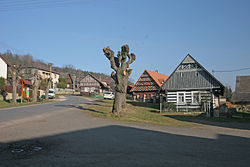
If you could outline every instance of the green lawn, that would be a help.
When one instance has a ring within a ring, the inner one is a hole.
[[[178,120],[173,118],[167,117],[163,114],[159,114],[158,104],[136,102],[129,100],[127,102],[127,107],[126,111],[121,114],[121,116],[117,116],[111,113],[112,109],[113,100],[99,100],[92,103],[83,106],[83,112],[87,113],[93,116],[108,119],[120,121],[135,122],[154,124],[181,127],[188,127],[197,126],[198,124],[196,123]]]
[[[53,100],[44,100],[40,102],[28,102],[27,100],[23,100],[23,103],[20,103],[20,99],[19,101],[18,99],[16,104],[11,103],[11,101],[9,100],[5,101],[0,101],[0,108],[8,108],[22,106],[30,105],[35,104],[41,104],[51,102],[53,102]]]
[[[126,111],[121,114],[121,116],[117,116],[111,113],[112,109],[113,100],[98,100],[94,102],[83,106],[83,112],[87,113],[93,116],[108,119],[120,121],[135,122],[163,125],[179,127],[188,127],[197,126],[202,124],[206,124],[206,122],[219,122],[217,123],[224,122],[250,122],[250,113],[246,113],[238,112],[233,114],[232,118],[207,118],[204,113],[198,112],[193,112],[185,113],[181,112],[175,113],[177,112],[171,112],[159,113],[159,104],[147,103],[140,102],[129,100],[127,102],[127,107]]]

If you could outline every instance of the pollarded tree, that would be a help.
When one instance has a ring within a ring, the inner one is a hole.
[[[136,58],[135,54],[131,53],[129,53],[129,46],[124,44],[121,48],[121,53],[120,50],[115,58],[114,53],[109,47],[103,49],[104,55],[109,59],[111,66],[111,67],[114,71],[112,72],[111,76],[114,80],[116,84],[115,91],[115,98],[114,100],[112,112],[117,115],[120,115],[122,109],[126,108],[126,94],[129,76],[131,75],[132,71],[131,67],[130,69],[130,64],[134,62]],[[127,62],[127,58],[128,56],[128,60]]]
[[[16,103],[16,99],[17,97],[16,98],[17,93],[17,89],[18,83],[22,76],[21,76],[20,72],[22,68],[22,66],[20,65],[13,65],[9,68],[10,74],[11,72],[12,86],[12,103]]]
[[[37,102],[38,90],[39,87],[41,82],[42,77],[41,76],[38,72],[38,70],[36,70],[33,76],[34,80],[32,87],[33,87],[33,102]]]

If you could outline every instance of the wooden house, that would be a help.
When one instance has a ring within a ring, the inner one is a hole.
[[[232,102],[236,104],[245,105],[247,104],[248,106],[250,103],[250,76],[237,76],[236,79],[236,84],[235,91],[232,96]]]
[[[106,83],[101,81],[92,75],[90,74],[89,74],[83,78],[80,82],[80,90],[82,95],[89,95],[91,93],[101,94],[105,92],[105,91],[109,91],[109,88]]]
[[[66,74],[68,73],[62,73],[64,74],[60,74],[60,78],[66,78],[67,80],[67,88],[70,89],[74,89],[74,82],[73,78],[70,73]]]
[[[177,111],[203,110],[207,111],[215,107],[215,98],[219,99],[219,95],[223,95],[224,87],[222,83],[220,82],[212,75],[199,63],[190,55],[188,54],[169,77],[163,85],[161,89],[165,91],[167,102],[170,102],[176,104]]]
[[[157,95],[163,83],[168,77],[169,76],[160,73],[147,70],[145,70],[139,78],[131,90],[131,91],[133,94],[134,99],[146,101],[152,101]]]

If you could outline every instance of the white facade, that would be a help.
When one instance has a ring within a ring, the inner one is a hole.
[[[6,62],[0,57],[0,77],[4,77],[2,78],[7,79],[7,68],[8,70]]]

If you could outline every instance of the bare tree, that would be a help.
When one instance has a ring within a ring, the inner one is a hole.
[[[20,75],[21,66],[15,65],[14,65],[10,67],[9,70],[11,74],[12,78],[12,103],[16,103],[16,99],[17,97],[16,98],[17,90],[18,82],[20,78],[19,73]]]
[[[39,86],[41,82],[41,77],[36,69],[36,72],[34,74],[34,81],[32,86],[33,88],[33,102],[37,102],[38,90]]]
[[[108,47],[103,49],[104,55],[109,59],[111,66],[111,67],[114,71],[112,72],[111,76],[114,80],[116,84],[115,91],[115,97],[112,112],[117,115],[120,115],[122,109],[126,108],[126,94],[129,76],[131,75],[132,71],[132,70],[129,66],[135,61],[136,57],[134,53],[129,54],[129,46],[124,44],[121,48],[121,53],[119,50],[117,56],[118,57],[114,57],[114,52]],[[129,58],[127,62],[127,57]]]
[[[49,95],[49,89],[51,88],[52,80],[51,76],[52,66],[54,64],[50,63],[49,64],[48,63],[50,72],[48,77],[46,78],[45,79],[46,83],[45,88],[45,98],[46,100],[49,99],[48,93]]]

